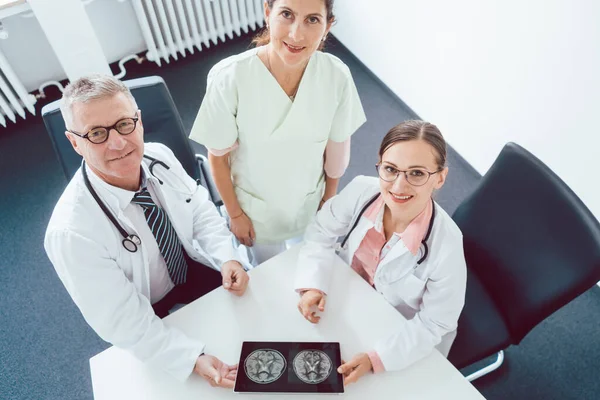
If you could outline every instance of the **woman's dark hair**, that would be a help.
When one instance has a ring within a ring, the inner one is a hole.
[[[264,29],[258,34],[253,38],[252,43],[257,47],[261,46],[266,45],[270,42],[270,33],[267,25],[265,25]],[[326,8],[327,16],[327,22],[335,22],[335,17],[333,11],[334,0],[323,0]],[[266,0],[268,7],[272,10],[273,6],[277,0]],[[318,50],[322,50],[326,42],[322,41],[319,46]]]
[[[383,155],[390,147],[399,142],[403,141],[422,140],[431,145],[437,154],[436,161],[439,169],[445,168],[447,155],[446,142],[437,126],[427,122],[418,120],[409,120],[401,123],[391,129],[382,140],[379,152],[379,159],[381,160]]]

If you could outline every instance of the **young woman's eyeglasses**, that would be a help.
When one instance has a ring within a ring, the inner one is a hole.
[[[125,118],[118,121],[113,125],[109,127],[95,127],[90,130],[85,134],[81,134],[71,130],[68,130],[68,132],[72,133],[82,138],[86,139],[95,144],[100,144],[106,141],[109,136],[110,130],[115,129],[119,134],[123,135],[127,135],[133,132],[136,128],[137,122],[139,119],[136,112],[136,117],[130,118]]]
[[[426,184],[432,175],[433,175],[443,170],[441,169],[434,172],[430,172],[425,169],[421,168],[413,168],[406,170],[399,170],[389,165],[385,164],[377,163],[376,168],[381,179],[387,182],[394,182],[398,177],[400,173],[404,173],[406,179],[408,183],[414,186],[421,186]]]

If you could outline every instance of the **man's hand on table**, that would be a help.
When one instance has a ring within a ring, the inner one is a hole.
[[[247,273],[239,262],[231,260],[224,263],[221,268],[221,272],[223,280],[223,287],[228,291],[238,296],[242,296],[246,290],[248,285],[249,277]]]
[[[237,364],[230,366],[224,363],[214,356],[208,355],[202,355],[197,358],[193,372],[199,375],[205,379],[214,387],[233,388],[234,386],[237,374]]]
[[[337,371],[344,376],[344,385],[346,386],[357,381],[361,377],[365,374],[373,371],[372,363],[369,357],[366,353],[360,353],[355,356],[348,362],[342,362],[342,366],[338,367]]]
[[[323,292],[315,289],[309,289],[302,293],[301,298],[298,304],[298,308],[300,312],[309,322],[314,323],[318,323],[321,317],[316,315],[315,311],[312,310],[316,307],[321,313],[325,310],[326,296]]]

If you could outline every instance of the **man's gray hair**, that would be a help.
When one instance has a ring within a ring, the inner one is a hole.
[[[64,90],[60,106],[61,112],[67,129],[71,129],[73,121],[72,109],[74,104],[81,103],[86,103],[95,100],[112,97],[120,93],[124,93],[131,101],[137,111],[137,104],[128,87],[120,81],[112,76],[100,74],[92,74],[80,78],[75,81],[70,83]]]

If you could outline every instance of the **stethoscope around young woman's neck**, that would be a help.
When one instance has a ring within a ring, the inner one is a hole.
[[[345,245],[350,236],[358,224],[361,218],[368,208],[380,197],[381,193],[379,192],[368,201],[363,207],[359,213],[353,224],[351,228],[344,238],[341,243],[340,248],[344,248]],[[429,224],[427,232],[425,236],[421,242],[424,248],[423,256],[417,261],[417,267],[427,258],[429,251],[428,247],[427,242],[429,238],[434,224],[435,216],[435,205],[432,198],[431,200],[432,204],[432,215]]]
[[[81,169],[84,182],[87,189],[105,214],[120,233],[123,238],[122,243],[123,247],[129,252],[134,253],[138,250],[138,246],[141,245],[141,240],[138,235],[128,233],[119,223],[115,217],[100,198],[92,186],[87,173],[85,160],[83,160]],[[171,168],[165,163],[157,159],[147,155],[143,155],[143,157],[151,161],[148,167],[150,174],[157,179],[161,186],[165,183],[155,175],[153,169],[157,165],[169,170]],[[191,200],[191,197],[185,200],[188,204]]]

